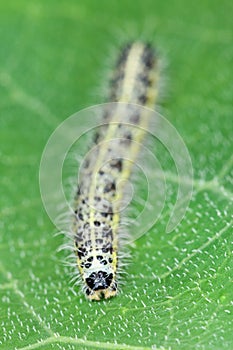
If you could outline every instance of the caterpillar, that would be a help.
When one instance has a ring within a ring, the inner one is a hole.
[[[124,183],[131,176],[133,163],[138,155],[140,148],[140,143],[144,136],[144,129],[139,127],[149,123],[148,118],[135,107],[139,105],[153,108],[158,94],[158,82],[159,78],[158,57],[150,44],[139,42],[133,42],[124,46],[120,52],[110,81],[109,102],[118,102],[111,108],[106,107],[102,120],[104,125],[95,133],[92,152],[86,156],[79,178],[78,186],[75,197],[72,224],[72,233],[77,266],[82,281],[84,293],[88,300],[96,300],[107,299],[114,296],[118,293],[120,242],[120,230],[122,218],[121,209],[121,204],[126,192]],[[130,126],[131,122],[140,128]],[[130,160],[125,159],[126,153]]]

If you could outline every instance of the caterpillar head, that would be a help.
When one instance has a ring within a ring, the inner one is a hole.
[[[85,287],[84,288],[85,293],[86,297],[90,300],[96,300],[107,299],[117,294],[117,284],[115,280],[115,273],[111,258],[109,258],[97,255],[98,256],[92,256],[87,259],[90,263],[91,258],[93,263],[84,264],[83,273],[83,278]]]
[[[85,290],[86,295],[89,300],[96,300],[107,299],[111,297],[116,295],[117,291],[116,284],[117,283],[113,281],[113,273],[111,273],[104,271],[98,270],[100,271],[92,272],[85,280],[86,287]]]

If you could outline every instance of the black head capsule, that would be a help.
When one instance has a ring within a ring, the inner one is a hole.
[[[96,272],[93,272],[85,279],[87,287],[86,290],[86,295],[89,300],[96,300],[98,301],[102,299],[107,299],[111,297],[116,295],[117,293],[116,283],[113,280],[113,273],[108,273],[105,271],[100,271]]]
[[[112,273],[108,274],[107,272],[103,271],[99,271],[97,272],[93,272],[87,279],[86,277],[86,282],[88,286],[91,290],[96,291],[102,289],[107,289],[111,284],[113,278],[113,274]]]

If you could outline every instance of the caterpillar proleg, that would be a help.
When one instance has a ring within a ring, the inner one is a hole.
[[[131,175],[133,162],[139,153],[140,143],[144,136],[143,128],[132,128],[131,124],[142,126],[150,123],[147,117],[137,109],[137,105],[153,107],[156,101],[159,75],[157,57],[151,45],[140,42],[134,42],[125,46],[120,52],[112,78],[109,96],[110,102],[117,102],[112,109],[106,108],[103,117],[103,126],[96,132],[92,152],[86,156],[84,164],[80,173],[77,193],[75,199],[72,227],[72,234],[74,238],[74,249],[77,260],[77,266],[82,280],[84,293],[89,300],[95,300],[106,299],[116,295],[118,291],[118,275],[120,240],[121,212],[121,205],[125,195],[125,188],[124,184]],[[127,154],[130,160],[124,159]]]

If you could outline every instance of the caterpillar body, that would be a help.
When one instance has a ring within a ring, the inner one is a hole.
[[[120,240],[121,212],[120,207],[125,194],[125,183],[131,174],[133,162],[139,153],[140,143],[144,136],[144,128],[132,128],[131,123],[140,126],[147,125],[150,121],[137,108],[133,109],[132,104],[151,107],[155,104],[158,91],[158,59],[151,45],[138,42],[134,42],[123,47],[118,58],[111,82],[109,98],[110,102],[118,102],[131,107],[123,114],[116,103],[112,109],[106,108],[103,117],[103,126],[96,132],[92,152],[86,156],[85,161],[80,173],[77,192],[75,197],[74,212],[72,224],[72,234],[74,238],[74,249],[77,261],[77,265],[82,281],[84,293],[89,300],[95,300],[106,299],[116,295],[118,291],[118,275]],[[129,160],[125,159],[125,155],[128,155]]]

